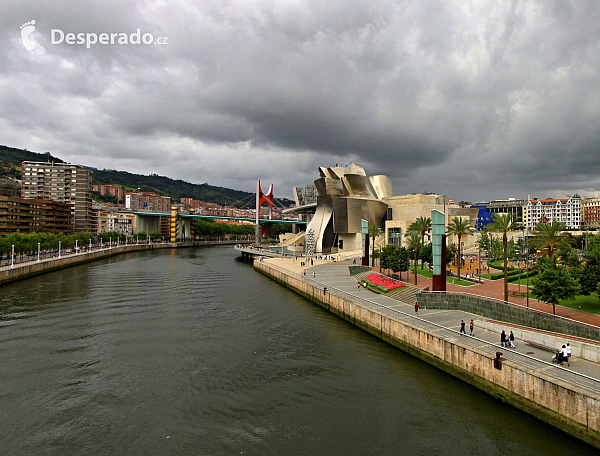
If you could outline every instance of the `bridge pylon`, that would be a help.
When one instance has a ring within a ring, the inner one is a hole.
[[[263,193],[261,187],[260,180],[258,180],[257,190],[256,197],[256,211],[255,240],[256,244],[260,243],[261,234],[260,229],[260,224],[259,220],[260,216],[260,209],[263,203],[267,203],[269,206],[269,218],[272,219],[273,217],[273,200],[274,196],[273,191],[273,184],[270,185],[268,193],[266,194]]]

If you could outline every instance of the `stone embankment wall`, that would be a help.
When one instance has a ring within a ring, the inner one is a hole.
[[[568,334],[586,339],[600,341],[600,331],[595,327],[587,326],[571,320],[558,318],[552,315],[517,306],[510,305],[502,301],[489,299],[465,294],[455,293],[449,294],[442,292],[422,292],[417,295],[417,300],[422,308],[452,310],[460,310],[480,315],[498,321],[509,321],[516,325],[534,328],[557,333]]]
[[[446,340],[442,337],[359,304],[347,298],[335,295],[298,278],[271,267],[265,262],[254,261],[255,269],[333,313],[389,343],[490,394],[580,439],[600,448],[600,397],[554,378],[544,376],[543,372],[529,370],[525,367],[506,361],[499,370],[494,367],[494,360],[488,353],[464,346],[455,340]]]
[[[131,245],[99,250],[77,255],[71,255],[59,258],[47,259],[38,262],[34,261],[23,264],[17,264],[14,268],[10,268],[0,271],[0,285],[11,282],[24,279],[56,270],[105,258],[125,253],[147,250],[167,248],[172,248],[169,244],[141,244],[137,245]]]

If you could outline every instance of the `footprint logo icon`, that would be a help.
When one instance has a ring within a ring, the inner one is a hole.
[[[35,30],[35,20],[31,20],[31,21],[26,23],[21,26],[21,35],[24,47],[28,50],[32,50],[35,46],[35,42],[29,39],[29,35]]]

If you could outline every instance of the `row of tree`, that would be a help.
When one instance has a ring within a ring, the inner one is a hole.
[[[12,233],[4,236],[0,236],[0,252],[4,255],[11,255],[14,247],[15,256],[24,254],[37,252],[39,243],[39,248],[44,251],[51,250],[55,250],[59,248],[66,249],[70,249],[76,246],[83,248],[89,245],[105,244],[111,242],[114,244],[127,242],[144,241],[149,237],[153,240],[160,240],[160,232],[156,231],[149,234],[141,231],[132,237],[127,238],[124,234],[113,231],[95,235],[88,233],[78,233],[67,235],[60,233],[33,232],[25,233]]]
[[[250,236],[255,234],[255,225],[243,224],[231,224],[202,219],[196,219],[195,222],[194,231],[196,235],[215,237],[218,236]],[[271,236],[276,237],[280,234],[292,231],[292,225],[281,223],[274,223],[271,228]]]

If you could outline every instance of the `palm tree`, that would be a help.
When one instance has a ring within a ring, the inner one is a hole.
[[[447,227],[447,234],[453,235],[457,236],[458,240],[458,277],[460,280],[460,268],[462,259],[461,250],[461,240],[462,236],[466,235],[471,232],[471,228],[469,219],[460,217],[454,217]]]
[[[425,245],[424,240],[425,235],[430,232],[432,227],[432,223],[431,218],[427,217],[418,217],[414,222],[409,225],[408,231],[417,231],[421,238],[421,245]],[[421,269],[423,269],[423,259],[421,262]]]
[[[414,264],[414,284],[417,285],[417,260],[418,252],[421,246],[421,239],[419,233],[416,231],[412,231],[407,234],[405,241],[409,250],[413,250]]]
[[[374,266],[374,261],[375,259],[373,254],[374,252],[375,243],[375,239],[382,234],[382,232],[381,228],[377,225],[369,225],[368,229],[368,233],[369,235],[372,239],[372,247],[371,245],[372,251],[371,257],[372,259],[372,266]]]
[[[565,240],[562,231],[564,231],[565,227],[564,223],[552,220],[551,222],[541,222],[536,225],[536,229],[537,235],[535,243],[543,250],[547,253],[548,257],[552,258],[554,254]]]
[[[508,274],[507,270],[508,258],[508,232],[515,231],[521,228],[519,223],[513,217],[513,213],[507,213],[505,214],[493,214],[492,217],[493,222],[489,227],[490,230],[502,234],[503,256],[504,301],[508,301]]]

